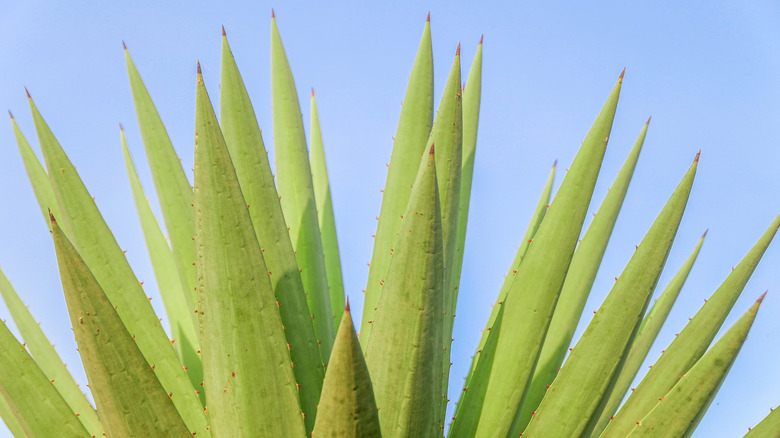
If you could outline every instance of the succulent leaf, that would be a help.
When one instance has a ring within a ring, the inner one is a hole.
[[[655,405],[658,399],[664,396],[677,382],[702,356],[714,338],[756,267],[761,258],[780,226],[780,214],[775,219],[759,240],[684,328],[674,339],[626,401],[603,432],[602,436],[606,438],[626,435]]]
[[[277,175],[277,184],[282,208],[298,263],[309,308],[323,361],[327,363],[335,336],[326,271],[309,159],[298,97],[289,63],[277,28],[276,19],[272,17],[271,69],[273,120]]]
[[[306,414],[305,421],[308,433],[313,428],[325,371],[294,252],[283,214],[258,122],[247,91],[228,43],[227,37],[223,35],[220,99],[220,121],[222,130],[254,228],[273,287],[288,344],[294,347],[290,349],[296,380],[301,386],[299,390],[302,411]]]
[[[646,417],[636,424],[630,436],[636,438],[666,436],[690,437],[724,380],[747,336],[762,301],[763,295],[723,336],[720,340],[683,375],[667,394],[660,398]]]
[[[347,303],[337,334],[323,386],[323,391],[319,403],[317,420],[312,436],[331,438],[366,438],[381,437],[380,425],[371,381],[361,347],[358,340]]]
[[[372,379],[382,432],[384,437],[433,436],[441,435],[441,359],[443,355],[441,340],[444,321],[443,306],[444,254],[440,204],[437,187],[434,154],[433,147],[420,168],[404,218],[398,243],[384,284],[374,325],[374,332],[366,350],[366,362]]]
[[[529,437],[570,436],[588,436],[614,387],[615,381],[625,360],[664,266],[681,221],[694,179],[698,162],[698,156],[654,222],[605,300],[578,341],[560,372],[550,386],[523,434]]]
[[[305,431],[292,364],[277,303],[265,264],[228,150],[198,67],[195,133],[195,193],[197,265],[200,327],[204,376],[210,426],[214,437],[303,436]]]
[[[52,215],[52,232],[64,291],[73,329],[101,421],[108,436],[191,437],[195,432],[188,429],[172,401],[178,394],[166,392],[153,371],[154,367],[149,365],[110,301],[88,267],[75,248],[60,229]]]
[[[365,294],[360,331],[360,341],[365,352],[372,329],[372,325],[379,302],[382,289],[381,284],[385,281],[392,254],[391,249],[395,247],[402,224],[402,219],[408,204],[421,156],[425,156],[425,146],[429,136],[433,122],[433,65],[431,41],[430,21],[427,19],[423,32],[406,91],[393,144],[377,227]]]

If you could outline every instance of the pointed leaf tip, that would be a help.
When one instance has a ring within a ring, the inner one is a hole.
[[[624,76],[626,70],[626,67],[624,67],[619,77],[620,81],[621,80],[625,77]]]
[[[271,14],[271,18],[274,19],[275,19],[275,12],[273,8],[272,7]]]
[[[126,50],[127,50],[127,47],[125,42],[124,41],[123,39],[122,41],[123,49]]]
[[[707,231],[706,229],[702,236],[702,238],[705,238],[708,232],[708,228]]]
[[[434,144],[432,143],[429,151],[429,155],[434,155]]]
[[[46,209],[48,210],[48,212],[50,220],[51,223],[55,224],[56,222],[55,218],[53,214],[50,209]]]
[[[119,126],[120,131],[124,131],[123,125],[120,123]]]
[[[426,22],[428,22],[429,24],[430,20],[430,13],[429,11],[427,15]]]
[[[26,86],[24,87],[25,91],[26,95],[27,95],[28,99],[31,99],[31,96]]]
[[[762,303],[763,300],[767,294],[768,291],[765,291],[757,300],[756,302],[758,303]]]
[[[347,296],[346,300],[345,309],[345,313],[350,313],[350,308],[349,299]]]
[[[197,75],[201,76],[202,74],[201,66],[198,60],[197,63]]]
[[[556,168],[557,166],[557,160],[558,162],[557,158],[554,162],[553,166],[551,167]]]
[[[224,25],[222,25],[222,36],[225,37],[226,35],[226,33]]]
[[[315,92],[313,86],[311,89],[311,97],[314,98],[315,96]]]
[[[694,159],[694,163],[698,163],[700,156],[701,152],[701,148],[697,153]]]
[[[647,125],[645,126],[649,125],[650,122],[652,117],[651,116],[649,117],[648,118],[645,125]]]
[[[483,36],[482,34],[479,42],[479,45],[482,45],[483,43],[484,37],[484,33]]]
[[[8,113],[11,119],[12,119],[13,121],[14,117],[11,111],[9,110],[8,109]]]
[[[456,50],[455,57],[460,56],[461,47],[461,43],[459,42],[457,47]]]

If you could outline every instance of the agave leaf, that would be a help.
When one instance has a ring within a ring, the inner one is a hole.
[[[366,349],[366,361],[373,382],[382,433],[384,437],[433,436],[441,435],[441,361],[443,353],[441,343],[444,299],[443,295],[444,261],[440,202],[436,180],[435,158],[432,147],[431,152],[422,164],[407,208],[398,243],[382,291],[372,337]]]
[[[336,337],[324,383],[322,395],[319,404],[317,420],[312,436],[339,438],[362,438],[381,437],[380,425],[371,381],[363,354],[354,327],[347,302]]]
[[[16,424],[24,430],[20,436],[38,436],[89,437],[90,435],[63,398],[29,354],[23,345],[18,342],[4,322],[0,326],[0,393],[16,420]],[[5,412],[3,419],[7,421]]]
[[[365,352],[369,340],[372,326],[382,289],[381,285],[386,278],[392,254],[390,250],[395,246],[401,226],[402,220],[411,195],[411,187],[415,180],[421,157],[425,152],[425,148],[433,122],[433,64],[431,43],[430,18],[425,25],[404,98],[389,165],[375,237],[364,301],[360,331],[360,340]]]
[[[705,232],[691,254],[644,317],[635,337],[626,361],[623,366],[610,396],[591,435],[599,436],[618,408],[646,357],[667,317],[684,284],[702,245],[706,232]]]
[[[67,235],[103,289],[149,364],[155,366],[155,373],[167,392],[174,394],[173,401],[190,430],[195,431],[202,436],[208,436],[207,424],[200,401],[179,359],[123,253],[75,169],[30,98],[30,103],[40,144],[48,168],[53,170],[49,175],[61,215],[58,219],[65,230]]]
[[[429,140],[429,147],[436,145],[437,184],[439,188],[442,216],[442,230],[444,242],[444,261],[445,267],[444,290],[444,315],[442,371],[442,408],[441,419],[443,422],[447,405],[447,397],[450,365],[450,349],[452,342],[452,334],[457,296],[457,286],[459,279],[455,277],[458,252],[457,248],[462,156],[462,117],[460,58],[460,45],[458,45],[455,56],[437,113]]]
[[[319,228],[322,240],[323,252],[326,268],[334,328],[339,326],[345,304],[345,298],[342,274],[331,194],[316,100],[312,89],[310,117],[311,140],[310,154],[312,177],[317,207]]]
[[[471,412],[483,405],[490,375],[487,371],[475,371],[480,368],[492,369],[497,343],[500,336],[502,319],[504,314],[504,306],[499,304],[492,326],[484,329],[492,334],[485,338],[485,344],[476,352],[481,360],[473,362],[474,370],[469,373],[463,391],[470,393],[468,398],[462,396],[458,401],[448,437],[465,436],[461,431],[466,429],[473,430],[476,420]]]
[[[103,435],[103,428],[94,409],[85,396],[65,366],[55,349],[16,292],[2,270],[0,268],[0,293],[30,353],[35,359],[41,370],[65,400],[73,412],[79,414],[78,418],[91,435],[98,436]]]
[[[553,166],[551,170],[526,231],[521,243],[516,252],[515,257],[505,278],[495,303],[492,307],[485,329],[483,329],[480,340],[478,344],[477,351],[473,357],[471,367],[467,376],[464,388],[470,387],[471,378],[477,365],[483,354],[488,338],[494,335],[491,329],[494,325],[512,282],[532,240],[546,212],[549,205],[557,164],[557,161]]]
[[[301,385],[299,394],[308,434],[314,426],[316,411],[325,372],[296,259],[284,219],[258,122],[250,100],[226,37],[223,32],[220,116],[221,127],[250,215],[277,300],[287,342],[291,346],[290,353],[297,382]]]
[[[649,120],[641,130],[639,136],[595,216],[576,249],[568,271],[539,357],[539,361],[526,399],[512,429],[518,432],[524,430],[531,418],[531,413],[535,411],[558,372],[570,345],[600,265],[635,169],[647,131]]]
[[[480,39],[465,87],[462,92],[462,103],[463,125],[461,185],[460,194],[460,209],[458,223],[458,256],[456,260],[454,277],[460,280],[465,243],[467,225],[476,149],[477,133],[481,95],[482,51],[482,39]]]
[[[127,436],[190,437],[191,434],[172,402],[173,394],[165,391],[149,365],[103,290],[77,251],[57,225],[52,215],[52,232],[65,296],[79,350],[104,428],[109,436]]]
[[[211,430],[215,436],[233,437],[280,436],[302,436],[305,432],[296,385],[282,323],[267,270],[226,144],[223,138],[198,65],[195,134],[195,195],[197,263],[201,341],[203,348],[204,379]]]
[[[636,437],[646,437],[671,436],[690,437],[712,401],[725,378],[745,340],[755,318],[764,295],[758,300],[723,336],[718,342],[685,373],[665,396],[661,397],[649,414],[636,425],[629,436]]]
[[[29,435],[29,431],[26,431],[20,419],[16,415],[13,408],[6,399],[6,395],[1,385],[0,386],[0,417],[5,425],[14,437],[24,437]]]
[[[471,412],[469,420],[464,422],[463,436],[503,436],[508,433],[525,396],[528,383],[532,377],[540,349],[573,253],[578,239],[601,165],[614,116],[623,74],[618,81],[585,140],[532,242],[507,295],[503,327],[498,341],[492,369],[481,368],[490,375],[485,400],[481,407]],[[467,390],[463,396],[466,400],[470,395]]]
[[[749,430],[749,431],[745,436],[745,438],[777,438],[780,430],[780,409],[775,408],[757,425]]]
[[[134,200],[152,265],[169,322],[174,346],[194,388],[200,389],[203,377],[200,355],[200,344],[197,328],[197,320],[194,312],[190,312],[187,293],[183,290],[181,279],[177,270],[175,258],[168,244],[145,196],[128,148],[124,131],[120,129],[120,138],[124,160],[130,182]],[[205,405],[205,395],[202,391],[200,395],[201,402]]]
[[[15,119],[11,116],[12,123],[15,136],[18,146],[26,171],[45,221],[48,228],[49,220],[48,212],[50,211],[56,215],[59,214],[59,208],[49,180],[49,176],[16,123]]]
[[[662,271],[681,221],[694,179],[699,157],[698,153],[694,162],[658,216],[631,258],[628,264],[572,351],[561,371],[552,383],[523,434],[529,437],[570,436],[587,436],[598,418],[598,414],[610,395],[619,371],[623,364]]]
[[[194,313],[197,302],[197,293],[195,289],[195,248],[192,238],[195,227],[192,206],[193,198],[192,189],[158,112],[125,46],[125,58],[134,102],[140,130],[157,193],[173,253],[176,260],[178,272],[181,277],[182,286],[188,293],[187,297],[190,313]]]
[[[709,299],[673,341],[648,372],[603,432],[604,437],[623,437],[631,431],[636,423],[642,419],[655,405],[658,399],[664,396],[704,353],[714,338],[743,289],[775,234],[780,226],[780,215],[778,215],[759,240]]]
[[[323,361],[327,363],[335,336],[326,271],[311,172],[299,102],[288,60],[280,37],[275,18],[272,17],[271,65],[273,120],[277,175],[277,185],[282,207],[301,275],[308,304]]]

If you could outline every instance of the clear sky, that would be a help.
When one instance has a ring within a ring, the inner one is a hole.
[[[118,124],[123,123],[143,182],[151,190],[126,73],[121,43],[124,39],[151,93],[187,170],[192,168],[196,60],[201,62],[207,87],[216,100],[219,81],[220,28],[223,24],[259,117],[267,145],[272,145],[269,84],[270,8],[274,8],[308,121],[309,87],[316,89],[331,181],[346,289],[358,322],[374,231],[401,102],[427,11],[431,11],[437,103],[458,41],[462,42],[464,81],[480,36],[485,34],[482,106],[470,220],[454,338],[451,400],[455,401],[479,335],[552,163],[557,159],[561,170],[567,167],[623,67],[628,70],[592,211],[596,209],[648,116],[653,117],[636,173],[585,313],[596,309],[699,149],[703,150],[695,187],[660,285],[665,285],[707,228],[709,235],[684,290],[649,359],[654,360],[780,212],[780,149],[780,27],[780,6],[775,2],[693,1],[671,5],[641,2],[544,2],[539,5],[516,2],[369,2],[312,2],[306,6],[257,2],[138,2],[128,7],[109,2],[29,2],[7,2],[0,18],[0,107],[11,109],[31,142],[35,136],[23,86],[27,86],[44,116],[74,162],[158,310],[162,308],[144,246],[121,156]],[[66,314],[51,241],[26,178],[9,123],[0,123],[0,263],[78,378],[85,383]],[[725,324],[730,326],[764,290],[769,290],[747,342],[695,436],[740,436],[780,403],[780,243],[772,245]]]

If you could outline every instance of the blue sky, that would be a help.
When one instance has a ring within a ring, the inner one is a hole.
[[[214,97],[219,85],[220,25],[224,25],[270,146],[272,138],[269,83],[270,9],[274,7],[308,122],[308,89],[316,89],[329,169],[347,293],[357,322],[386,171],[403,93],[427,12],[431,11],[437,103],[457,44],[461,41],[465,78],[480,36],[485,34],[482,107],[470,219],[453,354],[452,386],[457,392],[492,304],[553,161],[566,169],[622,68],[628,70],[592,211],[597,207],[648,116],[653,117],[634,178],[585,314],[595,310],[699,149],[703,150],[695,187],[660,285],[664,286],[706,229],[710,231],[695,267],[649,359],[653,361],[748,250],[778,213],[780,118],[780,4],[772,2],[687,2],[683,4],[550,2],[539,5],[498,2],[476,6],[470,2],[314,3],[303,6],[250,2],[216,5],[202,1],[176,5],[147,1],[124,7],[109,2],[49,3],[34,1],[7,4],[0,19],[0,107],[10,109],[31,141],[35,136],[23,86],[27,87],[87,185],[149,294],[156,297],[153,274],[148,262],[121,157],[118,124],[123,123],[144,184],[151,189],[126,74],[121,43],[124,39],[157,105],[187,170],[192,167],[196,60],[200,60],[207,86]],[[85,382],[69,327],[51,243],[25,175],[8,121],[0,129],[0,206],[0,263],[74,372]],[[730,325],[764,290],[769,290],[746,344],[695,436],[739,436],[780,403],[780,296],[779,243],[770,247],[725,325]]]

